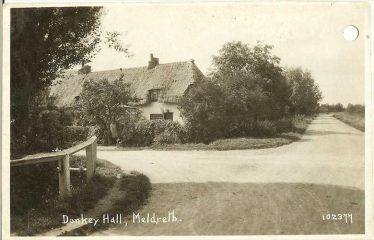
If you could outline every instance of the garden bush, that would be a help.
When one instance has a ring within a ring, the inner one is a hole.
[[[167,144],[175,144],[180,143],[180,141],[177,135],[172,133],[171,131],[167,130],[155,136],[154,140],[154,144],[160,145]]]
[[[278,123],[278,121],[262,120],[256,120],[258,121],[252,120],[254,121],[240,122],[235,122],[228,124],[226,133],[225,138],[229,138],[252,137],[269,137],[274,135],[279,132],[278,131],[282,130],[281,127],[285,127],[285,123],[282,122]]]
[[[135,124],[135,125],[133,129],[128,129],[127,134],[124,138],[124,143],[125,143],[132,146],[148,146],[152,144],[155,136],[154,131],[154,126],[152,122],[153,121],[146,120],[142,120]],[[126,132],[124,129],[122,132]]]
[[[348,104],[346,111],[349,113],[354,114],[360,114],[364,115],[365,113],[365,106],[363,105],[358,104],[354,105],[352,104]]]
[[[288,118],[284,118],[282,119],[276,120],[274,123],[277,134],[278,133],[290,132],[293,131],[293,127],[294,128],[292,119]]]
[[[33,121],[34,124],[29,126],[27,130],[24,134],[23,142],[19,141],[23,139],[18,139],[17,145],[20,149],[12,149],[12,159],[22,157],[22,155],[32,154],[42,152],[49,152],[54,151],[57,149],[62,149],[67,148],[78,142],[86,140],[88,135],[88,128],[76,126],[70,126],[73,122],[73,112],[63,109],[59,109],[53,106],[46,108],[37,108],[32,112],[30,113],[30,117]]]
[[[252,136],[259,137],[267,137],[274,136],[276,133],[276,129],[275,125],[272,121],[266,120],[258,120],[253,123],[252,130]]]
[[[135,123],[133,127],[124,128],[122,132],[122,137],[121,141],[123,146],[135,146],[140,147],[145,146],[149,146],[153,144],[173,144],[186,142],[187,137],[187,133],[184,127],[180,124],[176,122],[165,120],[142,120]]]
[[[184,142],[186,139],[186,131],[184,127],[179,123],[178,122],[161,120],[155,120],[157,121],[153,121],[155,130],[154,131],[155,135],[154,142],[158,144],[162,144],[166,143],[173,144]]]
[[[293,131],[301,134],[304,133],[307,127],[310,123],[312,120],[312,118],[311,117],[307,117],[304,115],[295,115],[292,120],[293,124]]]
[[[74,111],[72,110],[62,108],[62,109],[57,110],[59,111],[61,115],[60,116],[60,120],[61,124],[65,126],[69,126],[74,124],[74,117],[75,119]]]
[[[156,120],[155,125],[155,133],[154,144],[162,145],[163,144],[173,144],[184,143],[188,140],[187,137],[187,130],[180,124],[176,122],[168,121],[163,121],[157,122]]]
[[[87,140],[89,129],[88,127],[78,126],[67,126],[63,128],[63,140],[66,146],[67,145],[73,145],[76,143],[81,142]]]
[[[63,126],[61,123],[61,113],[57,110],[44,110],[38,113],[34,113],[32,117],[34,118],[34,125],[30,127],[29,137],[30,141],[29,149],[29,153],[44,152],[50,152],[58,148],[60,149],[63,148],[63,141],[62,134]]]
[[[239,122],[232,123],[228,125],[227,130],[226,138],[249,137],[269,137],[279,133],[290,132],[294,131],[294,123],[293,118],[285,118],[281,119],[272,121],[268,120],[260,120],[249,122],[243,122],[239,123]],[[296,119],[300,122],[304,120],[302,120],[302,116]]]

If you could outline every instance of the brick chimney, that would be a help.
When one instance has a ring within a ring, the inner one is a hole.
[[[159,58],[154,58],[152,52],[150,55],[150,61],[148,63],[148,69],[151,69],[155,67],[159,64]]]

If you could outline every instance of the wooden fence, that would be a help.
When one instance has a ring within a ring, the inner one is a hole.
[[[70,171],[86,171],[87,182],[91,179],[94,174],[97,156],[97,140],[96,136],[94,136],[86,141],[82,143],[76,145],[72,147],[58,152],[30,155],[20,159],[10,161],[10,166],[13,167],[25,165],[37,164],[42,163],[49,162],[58,161],[59,183],[59,193],[62,198],[68,197],[71,193],[70,178]],[[81,169],[79,168],[70,168],[69,160],[71,155],[83,149],[87,150],[86,151],[86,168]]]

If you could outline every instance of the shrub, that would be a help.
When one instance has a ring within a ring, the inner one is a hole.
[[[132,141],[133,141],[134,135],[136,132],[135,128],[142,124],[144,125],[146,120],[143,116],[141,111],[133,111],[125,117],[122,118],[117,127],[118,127],[118,131],[120,135],[120,139],[122,144],[128,143]]]
[[[61,114],[60,117],[60,121],[62,125],[66,126],[73,125],[75,116],[74,115],[74,111],[72,110],[65,109],[61,109],[59,110]]]
[[[177,135],[178,134],[175,134],[168,129],[161,133],[156,135],[154,139],[154,144],[160,145],[167,144],[176,144],[181,142]]]
[[[182,98],[180,102],[180,111],[186,123],[186,127],[188,130],[188,134],[186,137],[193,142],[204,142],[206,143],[218,139],[224,135],[225,125],[225,103],[222,91],[218,85],[205,79],[201,79],[191,86],[187,92]]]
[[[247,137],[267,137],[275,135],[277,131],[275,123],[271,121],[267,120],[256,120],[258,121],[239,122],[241,123],[237,122],[231,123],[228,127],[228,131],[226,137],[230,138]]]
[[[324,103],[326,104],[321,104],[319,107],[319,112],[322,113],[337,112],[341,112],[345,110],[344,106],[340,103],[334,104],[330,104]]]
[[[137,123],[134,128],[132,132],[130,132],[131,136],[129,137],[127,142],[131,145],[140,146],[148,146],[152,144],[155,136],[154,131],[154,126],[151,121],[147,120],[142,120]]]
[[[63,129],[63,125],[61,123],[61,113],[56,110],[44,110],[33,115],[35,125],[31,126],[29,139],[33,138],[31,142],[30,140],[29,151],[30,153],[41,152],[45,151],[49,152],[57,148],[63,148],[62,141],[62,136],[61,134]]]
[[[237,122],[229,124],[227,128],[227,133],[226,137],[230,138],[247,137],[253,136],[254,137],[267,137],[272,136],[278,133],[292,132],[294,128],[293,119],[289,118],[284,118],[277,120],[273,121],[267,120],[260,120],[249,122],[243,122],[239,123]]]
[[[241,121],[243,122],[237,121],[235,121],[228,124],[227,128],[227,132],[226,137],[231,138],[244,137],[251,136],[253,135],[253,131],[254,125],[255,125],[253,121]]]
[[[132,126],[134,127],[124,128],[122,132],[122,145],[129,146],[139,146],[137,147],[153,145],[153,143],[158,144],[174,144],[178,143],[185,142],[187,137],[186,129],[180,124],[176,122],[165,120],[152,120],[154,121],[146,120],[142,120],[136,123]]]
[[[252,131],[252,135],[258,137],[267,137],[272,136],[276,134],[276,128],[274,123],[268,120],[259,120],[253,123]]]
[[[294,128],[292,119],[287,118],[283,118],[283,119],[278,120],[274,122],[275,128],[277,133],[280,133],[289,132],[293,131],[293,127]]]
[[[183,126],[179,123],[178,122],[161,120],[155,120],[154,123],[155,142],[160,144],[164,143],[168,143],[172,144],[179,143],[183,140],[184,140],[186,131]]]
[[[18,139],[12,136],[13,146],[17,146],[19,149],[12,149],[12,159],[20,157],[26,154],[32,154],[40,152],[50,152],[55,150],[56,148],[61,149],[66,148],[77,142],[86,140],[89,130],[83,127],[70,126],[73,122],[73,112],[65,109],[59,109],[53,105],[48,108],[35,108],[30,114],[30,118],[33,122],[33,125],[28,126],[27,132],[23,133],[23,137]]]
[[[72,145],[78,142],[81,142],[87,140],[89,129],[88,127],[76,126],[65,126],[63,130],[63,140],[66,145]]]
[[[365,113],[365,106],[363,105],[358,104],[354,105],[352,104],[348,104],[346,111],[349,113],[354,114],[360,114],[364,115]]]
[[[306,117],[303,115],[297,115],[292,118],[293,125],[293,131],[299,133],[304,133],[307,127],[310,123],[311,121],[311,117]]]
[[[91,71],[91,66],[87,65],[85,65],[81,67],[82,68],[78,70],[78,73],[81,74],[87,74],[91,72],[92,70]]]

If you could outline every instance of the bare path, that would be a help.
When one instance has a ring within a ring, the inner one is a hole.
[[[240,235],[261,234],[315,234],[364,233],[364,134],[328,115],[322,115],[313,121],[302,139],[289,145],[271,149],[224,151],[98,151],[98,157],[112,162],[127,171],[135,170],[147,174],[155,186],[149,203],[140,214],[154,213],[160,216],[167,215],[168,211],[175,210],[175,215],[183,221],[177,223],[157,224],[138,224],[129,222],[129,226],[115,225],[104,231],[98,232],[94,235],[213,235],[236,234]],[[322,213],[352,213],[354,220],[352,224],[331,221],[327,222],[322,220]]]

